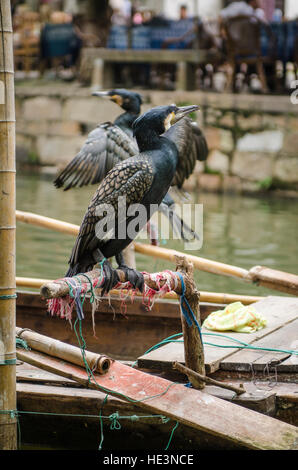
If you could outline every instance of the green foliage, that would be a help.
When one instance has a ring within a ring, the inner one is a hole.
[[[222,173],[218,170],[214,170],[208,167],[207,163],[205,166],[204,173],[209,174],[220,174]]]
[[[30,163],[32,165],[39,165],[39,157],[37,153],[33,151],[30,151],[28,154],[28,163]]]
[[[267,190],[271,189],[273,185],[273,181],[272,177],[267,177],[262,180],[258,182],[260,189]]]

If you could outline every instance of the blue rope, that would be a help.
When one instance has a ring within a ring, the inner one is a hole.
[[[76,306],[77,316],[79,320],[83,320],[84,319],[84,315],[83,310],[81,299],[81,293],[82,287],[77,285],[76,281],[72,278],[68,278],[67,283],[72,287],[70,290],[71,296],[74,298]],[[73,290],[72,288],[74,288],[74,292]]]
[[[190,327],[194,324],[197,326],[200,336],[202,342],[201,328],[190,306],[188,301],[185,296],[185,287],[184,280],[182,274],[178,272],[181,282],[182,293],[180,297],[180,304],[182,312],[186,320],[189,327]]]
[[[10,295],[0,295],[0,300],[5,300],[17,298],[17,294],[14,294]]]
[[[90,288],[91,296],[90,302],[93,303],[95,298],[93,285],[91,280],[86,273],[81,273],[76,276],[67,278],[66,283],[68,284],[70,292],[70,296],[75,300],[77,315],[77,317],[80,321],[84,319],[83,305],[84,303],[87,292],[85,294],[83,300],[81,300],[81,295],[82,287],[81,282],[78,276],[81,275],[87,279],[90,284]],[[101,279],[100,284],[103,277],[103,264],[106,260],[106,257],[99,263],[101,270]],[[75,282],[78,281],[79,285]]]

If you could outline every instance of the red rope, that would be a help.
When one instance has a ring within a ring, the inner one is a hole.
[[[156,283],[158,288],[154,289],[150,287],[145,283],[144,288],[142,302],[145,306],[147,310],[151,310],[154,304],[156,298],[161,297],[175,289],[177,281],[176,273],[168,270],[166,270],[160,273],[155,273],[151,274],[143,271],[142,274],[147,276]],[[70,320],[72,319],[72,313],[75,306],[75,300],[70,294],[64,297],[51,299],[47,301],[47,305],[48,311],[52,316],[56,316]],[[121,309],[121,313],[126,317],[127,310],[127,306],[126,302],[129,297],[132,303],[133,303],[137,290],[133,288],[133,287],[129,281],[123,283],[119,283],[114,287],[120,291]],[[98,299],[94,294],[94,289],[99,288],[103,282],[103,278],[94,278],[92,281],[92,296],[91,302]],[[85,297],[86,293],[90,292],[90,282],[86,281],[87,282],[82,281],[77,285],[81,290],[80,295]],[[59,281],[63,280],[67,283],[67,278],[57,280]]]

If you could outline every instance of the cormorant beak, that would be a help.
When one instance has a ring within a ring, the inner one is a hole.
[[[103,92],[93,92],[92,95],[94,96],[98,96],[103,98],[107,98],[114,102],[120,106],[124,105],[123,104],[123,99],[121,95],[115,94],[111,95],[111,92],[107,91]]]
[[[97,92],[93,92],[92,95],[93,96],[98,96],[104,98],[110,98],[109,91],[95,91]]]
[[[193,112],[198,110],[199,108],[199,106],[195,105],[189,105],[191,106],[177,107],[178,111],[176,112],[171,120],[171,124],[174,124],[184,117]]]

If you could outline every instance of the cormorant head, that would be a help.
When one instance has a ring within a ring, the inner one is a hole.
[[[142,98],[140,94],[135,92],[123,89],[113,89],[113,90],[98,92],[93,92],[91,95],[109,99],[119,105],[123,109],[128,112],[131,112],[135,114],[139,114],[142,102]]]
[[[143,130],[147,129],[151,129],[160,135],[167,131],[171,126],[187,115],[199,109],[198,105],[192,105],[188,106],[178,107],[174,104],[167,106],[160,106],[153,108],[142,115],[134,121],[133,126],[134,135],[136,135]]]

